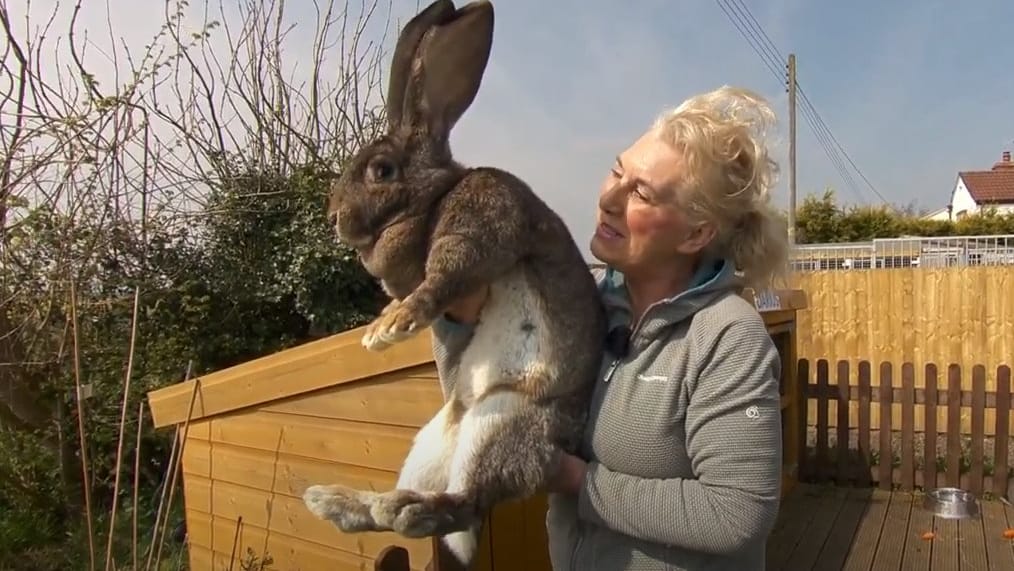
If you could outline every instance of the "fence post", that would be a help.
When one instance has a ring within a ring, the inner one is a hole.
[[[829,391],[828,384],[829,368],[827,359],[819,359],[817,363],[817,402],[816,435],[816,481],[823,483],[829,479],[828,435],[829,426],[828,395]]]
[[[1009,366],[999,366],[997,372],[996,405],[996,425],[994,447],[995,462],[993,480],[993,493],[1005,498],[1007,494],[1007,482],[1009,474],[1008,459],[1008,440],[1010,435],[1009,424],[1011,405],[1011,370]]]
[[[810,373],[809,360],[804,358],[796,360],[797,366],[796,394],[792,396],[796,399],[796,407],[795,418],[788,420],[797,422],[794,435],[796,439],[795,445],[797,452],[797,479],[804,482],[812,476],[812,471],[809,465],[806,444],[808,439],[807,432],[809,421],[808,413],[809,409],[810,381]]]
[[[859,485],[868,487],[871,483],[872,478],[871,467],[872,458],[871,447],[871,406],[872,402],[871,369],[871,362],[863,360],[859,364],[858,381],[859,401],[858,420],[859,424],[857,445],[860,462]]]
[[[915,392],[915,385],[914,364],[906,361],[902,366],[902,429],[901,452],[901,488],[906,491],[911,491],[915,488],[914,457],[914,438],[915,420],[914,416]]]
[[[879,472],[878,477],[880,489],[887,490],[892,489],[893,463],[892,430],[892,404],[893,400],[892,367],[891,362],[883,361],[880,366],[880,380],[879,391],[880,401],[879,405],[880,417],[880,437]]]
[[[971,427],[972,437],[971,441],[970,492],[980,496],[983,490],[984,467],[985,409],[985,367],[981,365],[974,365],[972,372]]]
[[[938,383],[938,372],[935,363],[927,363],[925,367],[925,375],[924,384],[925,388],[924,429],[924,465],[923,488],[928,489],[936,488],[938,479],[937,456],[937,442],[939,431],[937,427]]]
[[[839,360],[837,364],[837,425],[836,429],[837,465],[836,481],[842,486],[849,478],[849,429],[849,407],[850,403],[849,394],[850,389],[849,380],[849,362],[845,360]]]
[[[947,409],[948,413],[947,432],[947,463],[946,486],[960,487],[961,433],[961,413],[960,409],[962,376],[960,366],[955,363],[948,365]]]

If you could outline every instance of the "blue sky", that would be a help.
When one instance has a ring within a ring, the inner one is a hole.
[[[459,155],[472,161],[493,162],[518,170],[563,213],[582,240],[590,232],[597,186],[617,150],[628,144],[658,111],[692,94],[728,83],[750,87],[769,97],[782,120],[782,139],[772,142],[784,167],[775,199],[787,206],[787,95],[783,86],[721,9],[727,2],[637,2],[635,8],[615,1],[554,2],[540,9],[536,1],[515,0],[497,4],[497,27],[490,72],[474,107],[462,122],[455,142]],[[1014,60],[1010,40],[1014,35],[1014,2],[941,2],[810,2],[786,0],[750,3],[750,11],[781,54],[796,53],[799,85],[831,133],[877,190],[890,202],[933,208],[944,205],[958,170],[989,168],[1014,141]],[[877,203],[880,199],[846,161],[855,188],[844,181],[800,111],[797,121],[798,199],[832,186],[844,202]]]
[[[781,118],[780,139],[773,141],[776,156],[787,170],[787,97],[781,78],[772,73],[722,9],[731,10],[728,0],[700,2],[572,0],[497,0],[494,48],[480,94],[451,137],[455,152],[464,163],[497,165],[517,172],[563,216],[583,247],[592,231],[597,189],[615,154],[632,141],[660,111],[693,94],[729,83],[755,89],[769,98]],[[958,3],[935,0],[916,2],[806,2],[802,0],[750,1],[749,9],[782,56],[795,52],[801,88],[831,132],[866,177],[888,201],[931,209],[944,205],[958,170],[987,168],[1014,145],[1014,2],[1003,0]],[[847,162],[854,187],[845,182],[821,146],[801,110],[798,120],[798,198],[833,186],[844,203],[877,203],[881,201]],[[152,18],[151,3],[162,9],[162,1],[108,0],[114,29],[129,45],[142,46],[156,32],[162,17]],[[299,62],[299,51],[309,47],[299,30],[312,34],[314,11],[309,1],[287,2],[288,20],[296,26],[287,61]],[[84,3],[83,21],[105,35],[105,2]],[[422,0],[393,0],[392,26],[414,14]],[[774,198],[786,207],[788,173],[784,169]],[[36,9],[46,10],[53,0],[36,0]],[[376,16],[386,18],[385,1]]]

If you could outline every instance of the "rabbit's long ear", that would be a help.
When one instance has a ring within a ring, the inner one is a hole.
[[[405,92],[404,104],[400,118],[400,126],[427,133],[434,140],[446,140],[450,131],[471,104],[477,93],[488,61],[492,43],[494,16],[492,4],[483,0],[468,4],[450,15],[446,21],[435,24],[419,40]]]
[[[412,69],[424,35],[434,27],[450,20],[456,14],[452,0],[436,0],[410,20],[401,31],[393,54],[386,105],[388,120],[391,129],[395,130],[401,125],[406,104],[411,95],[407,93],[413,74],[419,72]]]

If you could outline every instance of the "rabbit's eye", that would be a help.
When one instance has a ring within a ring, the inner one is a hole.
[[[389,160],[385,158],[378,158],[371,161],[368,168],[370,178],[374,182],[389,182],[396,176],[396,166]]]

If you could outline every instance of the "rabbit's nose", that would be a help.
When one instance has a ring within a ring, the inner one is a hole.
[[[327,216],[329,224],[333,227],[337,226],[338,218],[338,213],[335,211],[330,211]]]

